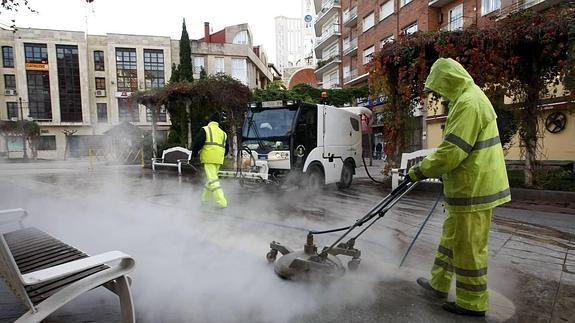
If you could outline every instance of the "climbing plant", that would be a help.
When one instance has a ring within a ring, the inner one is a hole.
[[[563,95],[559,93],[550,93],[551,85],[565,82],[573,95],[574,86],[569,77],[573,78],[574,60],[572,53],[575,28],[575,12],[572,4],[551,9],[544,13],[535,14],[529,11],[520,12],[503,20],[495,22],[492,28],[478,29],[474,27],[455,32],[418,33],[405,37],[399,37],[397,41],[385,45],[375,56],[371,63],[369,84],[371,96],[382,95],[387,97],[387,109],[384,114],[386,149],[394,161],[398,160],[405,143],[404,123],[412,114],[414,103],[426,99],[423,89],[425,80],[434,61],[440,57],[451,57],[460,62],[493,102],[503,94],[514,102],[509,107],[517,124],[519,136],[525,149],[526,172],[534,175],[535,171],[539,133],[538,125],[542,99],[551,95]],[[502,129],[505,133],[504,140],[510,140],[509,129]],[[533,176],[526,176],[527,185],[533,185]],[[497,109],[501,109],[502,105],[495,104]],[[501,112],[500,117],[510,115]]]

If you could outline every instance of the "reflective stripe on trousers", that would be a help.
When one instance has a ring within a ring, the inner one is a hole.
[[[430,283],[434,289],[448,293],[454,272],[456,279],[456,304],[463,308],[476,311],[488,311],[489,296],[487,285],[488,245],[488,240],[492,214],[492,209],[482,211],[470,212],[449,212],[443,224],[443,230],[441,240],[431,272]]]
[[[227,207],[227,202],[225,198],[224,193],[220,185],[218,174],[219,169],[221,165],[215,164],[203,164],[206,176],[206,183],[203,190],[201,198],[201,202],[204,204],[208,203],[212,196],[219,207],[223,208]]]

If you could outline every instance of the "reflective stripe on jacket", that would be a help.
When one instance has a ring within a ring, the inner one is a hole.
[[[433,64],[425,86],[450,101],[444,139],[435,152],[427,157],[418,165],[409,170],[409,176],[415,180],[420,180],[430,177],[443,177],[445,201],[447,209],[454,211],[474,211],[490,209],[507,202],[511,199],[503,151],[500,140],[496,120],[497,116],[488,98],[474,82],[462,65],[452,59],[441,58]]]
[[[206,135],[206,139],[203,147],[200,152],[200,159],[202,163],[207,164],[217,164],[222,165],[224,160],[225,151],[225,147],[227,136],[225,132],[219,128],[219,123],[211,121],[207,126],[203,127]]]

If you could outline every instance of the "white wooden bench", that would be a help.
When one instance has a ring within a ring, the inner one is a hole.
[[[182,173],[182,164],[191,165],[190,162],[192,155],[192,151],[182,147],[172,147],[163,151],[161,158],[152,158],[152,168],[155,172],[157,166],[174,167],[178,169],[178,174],[181,175]]]
[[[16,322],[39,322],[55,311],[81,294],[97,287],[103,286],[119,296],[121,308],[122,322],[135,322],[135,315],[130,286],[131,279],[126,275],[133,270],[135,263],[133,258],[119,251],[112,251],[93,256],[89,256],[75,248],[35,228],[23,228],[22,220],[28,213],[22,209],[0,210],[0,224],[5,224],[9,221],[20,221],[20,229],[6,233],[0,233],[0,276],[17,297],[28,307],[29,311],[22,315]]]
[[[403,181],[407,173],[412,166],[414,166],[422,160],[427,156],[436,151],[436,148],[432,148],[426,149],[419,150],[409,153],[403,153],[401,159],[400,168],[391,170],[392,174],[392,189],[398,187],[400,181]],[[433,178],[429,178],[422,181],[425,182],[440,183],[439,179]]]

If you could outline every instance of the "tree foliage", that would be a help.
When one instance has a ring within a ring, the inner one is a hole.
[[[254,100],[258,102],[278,100],[300,100],[312,103],[322,103],[336,106],[353,105],[356,98],[365,98],[370,94],[367,87],[339,89],[321,89],[315,88],[307,84],[297,84],[292,90],[288,90],[280,81],[274,81],[265,89],[254,89],[253,94]],[[322,98],[322,92],[327,92],[327,98]]]
[[[17,11],[21,8],[25,8],[28,10],[32,12],[36,12],[29,4],[30,0],[1,0],[1,3],[0,3],[2,11]]]
[[[182,24],[182,30],[181,37],[179,43],[180,50],[179,57],[180,55],[179,76],[179,81],[184,81],[191,82],[194,80],[193,75],[193,68],[191,60],[191,51],[189,35],[188,35],[186,27],[185,18]]]
[[[526,148],[526,159],[531,161],[530,168],[534,166],[535,150],[538,138],[538,125],[541,97],[549,94],[548,84],[562,82],[566,76],[573,75],[574,57],[568,53],[573,50],[573,40],[575,20],[575,12],[572,7],[551,9],[545,13],[535,14],[527,11],[519,13],[495,23],[495,27],[483,29],[471,28],[456,32],[417,33],[408,37],[401,37],[395,42],[386,45],[375,56],[372,62],[370,74],[370,91],[372,95],[385,95],[388,100],[388,109],[384,115],[385,119],[384,137],[387,143],[386,147],[394,160],[398,159],[405,143],[403,129],[406,121],[412,114],[414,104],[426,98],[423,92],[424,82],[434,61],[440,57],[451,57],[460,62],[468,71],[478,85],[483,88],[493,103],[503,94],[514,99],[515,104],[511,106],[519,131],[520,137]],[[501,117],[509,114],[502,113],[502,105],[494,104]],[[510,138],[508,129],[502,129],[503,139]],[[567,83],[572,95],[574,91],[573,83]]]

